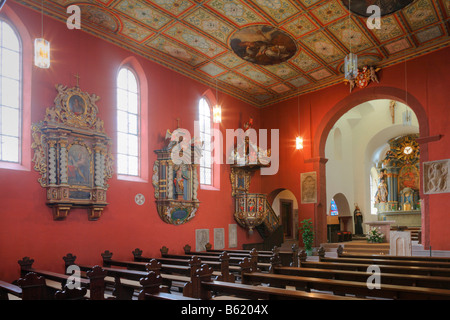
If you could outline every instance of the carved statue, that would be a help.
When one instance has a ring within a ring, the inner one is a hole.
[[[387,202],[388,194],[388,190],[386,182],[386,170],[382,170],[380,173],[379,183],[378,185],[378,189],[375,195],[375,204]]]
[[[363,235],[363,227],[362,229],[363,216],[357,204],[355,204],[354,216],[355,232],[356,235]]]

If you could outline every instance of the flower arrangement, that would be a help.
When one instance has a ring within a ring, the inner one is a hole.
[[[380,232],[379,227],[371,227],[367,235],[367,241],[373,243],[382,243],[384,240],[384,235]]]

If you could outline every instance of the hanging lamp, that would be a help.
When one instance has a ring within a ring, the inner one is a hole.
[[[34,42],[34,65],[40,68],[46,69],[50,67],[50,42],[44,39],[43,34],[43,0],[41,3],[41,38],[36,38]]]

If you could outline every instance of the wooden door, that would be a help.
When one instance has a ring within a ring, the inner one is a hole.
[[[285,238],[293,238],[293,202],[292,200],[284,199],[280,199],[280,212],[281,222],[283,226],[283,229]]]

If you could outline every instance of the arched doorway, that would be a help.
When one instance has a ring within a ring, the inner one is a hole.
[[[293,240],[298,238],[298,203],[297,199],[292,191],[288,189],[278,189],[271,192],[268,197],[269,202],[271,202],[273,210],[280,220],[280,222],[283,227],[284,240]]]
[[[352,222],[352,217],[349,204],[346,196],[342,193],[337,193],[331,198],[330,203],[329,209],[327,213],[327,242],[338,242],[337,233],[341,231],[353,231]]]
[[[355,92],[345,98],[336,104],[330,111],[325,114],[315,132],[315,140],[313,146],[314,169],[318,174],[318,200],[315,206],[315,216],[317,241],[321,243],[326,241],[326,218],[328,198],[327,195],[327,159],[325,150],[328,137],[336,122],[346,113],[355,107],[368,101],[382,99],[387,99],[397,101],[406,104],[410,107],[417,117],[420,130],[419,137],[427,137],[429,133],[428,117],[424,108],[413,95],[400,89],[388,87],[373,87]],[[422,211],[422,242],[427,249],[429,241],[429,221],[428,196],[421,192],[420,196],[423,202]],[[420,164],[428,160],[428,151],[427,144],[420,144],[421,153]]]

